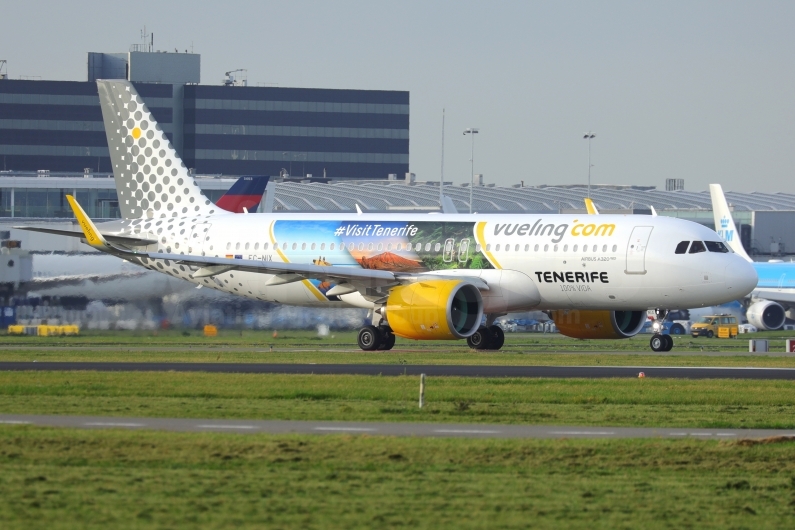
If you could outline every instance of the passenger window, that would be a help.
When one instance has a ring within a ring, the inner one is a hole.
[[[544,247],[544,252],[547,252],[549,250],[549,246],[547,243]]]
[[[358,245],[358,249],[359,251],[363,251],[364,249],[364,245],[365,244],[361,243]]]
[[[297,243],[293,243],[292,246],[292,250],[296,250],[297,248]]]
[[[604,246],[603,244],[603,248],[602,250],[603,252],[607,252],[608,245],[607,247],[606,243]]]
[[[315,250],[316,249],[316,245],[317,244],[313,243],[311,245],[311,250]]]
[[[426,243],[425,247],[425,251],[428,252],[431,250],[431,243],[429,242],[430,243]]]
[[[349,246],[349,251],[353,251],[355,247],[354,243],[350,243]]]
[[[368,251],[372,251],[374,247],[373,243],[369,243],[368,246]]]
[[[236,243],[235,249],[238,250],[240,249],[240,243],[238,243],[240,242]]]
[[[682,241],[677,245],[675,250],[675,254],[685,254],[687,251],[689,245],[689,241]]]
[[[578,245],[575,244],[573,247],[573,252],[577,252],[578,249]]]
[[[728,248],[721,242],[709,241],[705,242],[707,248],[709,252],[727,253],[729,252]]]
[[[439,252],[441,248],[441,244],[440,243],[436,243],[434,246],[434,250],[435,252]]]
[[[247,242],[245,245],[245,250],[249,250],[249,245],[251,245]]]
[[[377,249],[379,252],[383,250],[383,243],[379,243],[377,247]]]
[[[588,250],[588,245],[583,245],[583,252],[587,252]]]
[[[689,251],[690,254],[698,253],[706,251],[706,247],[702,241],[693,241]]]
[[[321,243],[320,248],[320,250],[325,250],[325,243]]]
[[[269,247],[269,243],[265,242],[263,246],[263,250],[267,250]]]
[[[537,243],[534,247],[534,251],[537,252],[539,251],[539,246]]]
[[[476,247],[476,252],[481,252],[482,248],[480,244],[477,244]]]
[[[563,247],[563,251],[566,252],[568,251],[568,245],[564,245]]]
[[[528,252],[529,250],[529,244],[526,244],[525,247],[525,252]]]
[[[302,243],[301,250],[306,250],[306,243]]]
[[[332,243],[330,245],[330,250],[334,251],[333,250],[335,249],[335,245],[336,244]],[[342,244],[341,247],[342,249]]]
[[[613,245],[612,250],[612,252],[616,252],[617,250],[617,245]]]
[[[258,250],[259,248],[259,244],[260,243],[256,242],[254,248],[254,250]]]
[[[495,251],[500,251],[501,245],[499,244],[497,244],[495,248]]]
[[[517,253],[520,249],[520,245],[516,243],[514,251],[515,250]]]
[[[393,244],[389,243],[387,245],[387,251],[391,251],[392,249],[392,245]],[[381,248],[382,244],[379,244],[379,249]]]
[[[229,250],[231,249],[231,242],[228,242],[226,246],[226,249]]]
[[[555,252],[559,251],[558,250],[558,246],[559,245],[555,244],[553,250]]]
[[[491,244],[487,244],[486,247],[486,251],[490,251],[491,249]]]
[[[285,241],[282,245],[282,249],[285,250],[287,249],[288,243],[286,242]]]

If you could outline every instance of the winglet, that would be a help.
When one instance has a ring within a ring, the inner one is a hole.
[[[651,214],[652,216],[656,216],[658,215],[653,205],[650,205]]]
[[[363,212],[357,202],[355,205],[356,207],[357,215],[362,215]]]
[[[65,195],[81,228],[89,245],[96,248],[107,248],[108,244],[107,243],[102,235],[73,196],[69,195]]]
[[[598,215],[599,213],[595,206],[593,202],[590,198],[586,197],[584,200],[587,212],[590,215]]]

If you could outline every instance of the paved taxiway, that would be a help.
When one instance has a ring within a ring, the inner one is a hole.
[[[392,364],[295,364],[233,363],[175,363],[153,362],[0,362],[0,371],[127,371],[146,372],[155,371],[231,373],[344,375],[355,375],[392,376],[425,374],[429,376],[552,378],[613,378],[636,377],[642,371],[648,378],[729,379],[774,379],[795,380],[795,368],[709,367],[586,366],[501,366],[479,365],[414,365]]]
[[[317,421],[185,419],[82,416],[26,415],[0,414],[0,425],[28,425],[90,429],[148,429],[181,432],[209,432],[287,434],[358,434],[385,436],[393,436],[481,438],[524,438],[547,439],[578,438],[664,438],[731,439],[764,438],[775,436],[795,437],[795,430],[741,429],[648,428],[505,425],[422,423],[341,422]]]

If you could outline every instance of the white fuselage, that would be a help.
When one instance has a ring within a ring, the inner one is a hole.
[[[757,277],[750,264],[736,254],[706,251],[692,254],[674,254],[680,241],[721,241],[715,232],[701,225],[673,218],[632,215],[497,215],[263,214],[216,214],[207,216],[117,221],[118,233],[159,240],[148,251],[211,257],[371,268],[414,273],[482,277],[491,288],[483,298],[495,293],[513,291],[510,310],[539,309],[595,309],[634,310],[656,308],[704,307],[738,299],[755,288]],[[294,305],[323,306],[342,304],[358,307],[373,307],[373,302],[358,292],[329,297],[324,294],[332,285],[327,282],[308,280],[269,286],[272,274],[232,271],[194,280],[189,266],[140,261],[144,266],[198,284],[250,298]]]

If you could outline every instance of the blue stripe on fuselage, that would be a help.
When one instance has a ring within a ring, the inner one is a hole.
[[[795,263],[767,263],[755,262],[753,265],[758,275],[758,288],[795,288]]]

